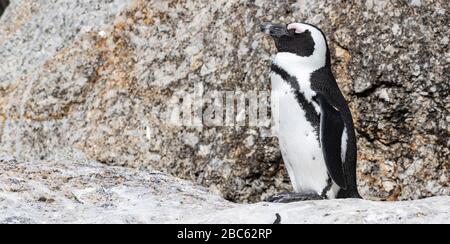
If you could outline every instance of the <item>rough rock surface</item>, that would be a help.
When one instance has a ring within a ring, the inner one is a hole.
[[[0,155],[0,223],[163,223],[167,222],[171,223],[196,216],[231,207],[232,203],[225,201],[221,197],[209,193],[207,189],[156,171],[140,170],[109,166],[93,161],[73,161],[63,160],[52,162],[35,161],[31,162],[18,161],[8,155]]]
[[[167,124],[162,115],[173,103],[172,96],[194,91],[195,83],[202,83],[204,93],[215,90],[226,91],[265,91],[269,90],[268,69],[273,48],[271,41],[257,32],[257,23],[271,20],[279,22],[306,21],[321,26],[329,36],[336,76],[354,111],[359,137],[359,182],[362,194],[368,198],[409,199],[437,195],[449,195],[450,101],[449,2],[444,0],[372,1],[331,1],[221,0],[215,1],[195,0],[94,0],[74,1],[18,0],[12,2],[0,19],[0,149],[22,160],[53,159],[63,155],[68,158],[87,158],[111,165],[154,168],[204,185],[228,199],[239,201],[257,201],[266,196],[289,188],[289,182],[281,162],[276,139],[267,136],[269,128],[243,127],[180,127]]]
[[[213,223],[253,223],[270,224],[275,221],[277,212],[281,217],[281,223],[437,223],[450,223],[450,197],[433,198],[425,200],[405,202],[374,202],[362,200],[341,200],[279,204],[260,203],[256,204],[237,204],[226,201],[217,195],[208,192],[206,188],[154,171],[109,166],[93,161],[73,161],[63,160],[51,162],[34,161],[30,162],[18,161],[10,156],[0,154],[0,224],[23,223]]]

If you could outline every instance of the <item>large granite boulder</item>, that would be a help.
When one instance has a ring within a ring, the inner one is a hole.
[[[214,91],[242,92],[249,95],[270,91],[268,73],[273,46],[270,40],[258,32],[257,25],[262,21],[290,22],[305,21],[318,25],[327,33],[332,51],[334,71],[354,113],[359,140],[359,181],[361,192],[365,197],[394,200],[419,198],[436,195],[449,195],[450,140],[449,3],[444,0],[373,1],[368,0],[350,4],[346,1],[331,1],[219,0],[214,2],[203,0],[97,0],[73,1],[17,0],[10,3],[0,20],[0,150],[23,160],[93,159],[109,165],[151,168],[202,184],[227,199],[243,202],[253,202],[279,191],[288,190],[290,186],[281,160],[276,138],[271,137],[269,125],[222,126],[172,123],[167,114],[188,94],[210,95]]]

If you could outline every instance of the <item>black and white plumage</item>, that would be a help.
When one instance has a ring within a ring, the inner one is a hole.
[[[357,154],[356,139],[351,112],[336,82],[331,70],[331,59],[326,37],[320,29],[312,25],[300,23],[295,23],[288,25],[265,23],[261,25],[261,30],[274,39],[278,52],[273,60],[271,76],[272,80],[272,112],[283,158],[287,168],[295,193],[286,193],[272,197],[268,201],[281,202],[308,200],[342,198],[360,198],[356,183],[356,164]]]

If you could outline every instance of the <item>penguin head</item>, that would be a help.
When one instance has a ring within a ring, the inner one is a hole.
[[[275,43],[278,53],[288,53],[299,57],[306,61],[318,63],[329,64],[330,60],[329,52],[326,38],[322,31],[318,27],[308,24],[303,23],[279,24],[269,23],[267,22],[260,25],[260,30],[272,37]]]

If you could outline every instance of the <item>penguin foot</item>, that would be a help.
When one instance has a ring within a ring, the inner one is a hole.
[[[288,203],[304,201],[323,200],[325,199],[316,193],[282,193],[272,196],[265,200],[266,202],[279,203]]]

